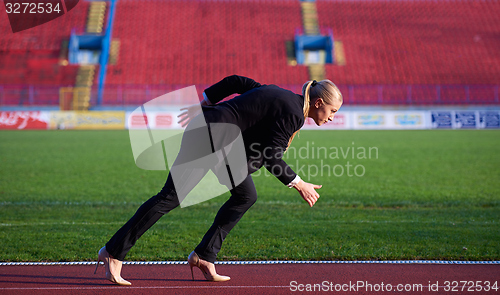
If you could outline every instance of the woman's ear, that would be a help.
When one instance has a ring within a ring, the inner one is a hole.
[[[319,108],[324,105],[324,102],[322,98],[317,98],[314,104],[316,108]]]

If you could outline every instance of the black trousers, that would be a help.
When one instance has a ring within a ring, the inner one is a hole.
[[[179,205],[179,201],[171,175],[170,173],[162,190],[156,195],[141,205],[135,214],[124,226],[119,229],[111,239],[107,242],[106,247],[108,253],[118,260],[123,260],[129,251],[143,234],[164,215]],[[249,174],[243,182],[230,191],[231,196],[219,210],[212,225],[204,236],[200,243],[195,249],[200,258],[214,263],[224,240],[233,227],[234,227],[244,214],[257,200],[257,195],[254,183]]]

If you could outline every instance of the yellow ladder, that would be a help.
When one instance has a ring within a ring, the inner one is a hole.
[[[121,44],[119,39],[113,39],[111,42],[109,54],[109,60],[108,58],[109,64],[113,65],[117,64],[120,48],[120,44]]]
[[[59,96],[60,110],[65,111],[81,110],[83,111],[88,110],[88,99],[90,96],[90,88],[86,87],[61,87],[59,90]]]
[[[104,23],[104,19],[106,10],[106,2],[102,1],[94,1],[90,3],[87,21],[87,30],[86,28],[87,33],[95,33],[97,34],[102,33]]]
[[[325,68],[323,64],[315,64],[313,65],[309,65],[308,68],[309,76],[310,80],[314,80],[319,81],[324,80],[326,75]]]
[[[72,110],[88,110],[90,104],[90,100],[91,88],[93,84],[95,74],[95,70],[96,66],[94,65],[83,65],[79,67],[76,79],[75,89],[73,97],[73,103]]]
[[[304,30],[305,35],[319,35],[320,33],[318,21],[318,17],[316,3],[315,1],[310,2],[304,1],[301,4],[302,17]],[[315,80],[320,81],[324,79],[326,75],[325,70],[324,64],[319,63],[317,64],[309,64],[308,67],[309,76],[310,80]]]
[[[344,47],[342,41],[334,41],[334,58],[335,64],[336,64],[340,66],[344,66],[346,63]]]
[[[320,33],[319,30],[317,10],[316,3],[314,2],[301,2],[302,17],[304,30],[306,35],[317,35]]]

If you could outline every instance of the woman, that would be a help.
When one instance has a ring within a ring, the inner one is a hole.
[[[203,273],[206,279],[212,281],[228,281],[230,277],[218,275],[215,270],[214,263],[225,237],[257,199],[257,194],[250,174],[264,166],[286,186],[295,188],[304,200],[312,207],[320,196],[316,191],[322,186],[305,182],[283,161],[282,156],[307,117],[312,118],[318,126],[333,120],[334,115],[342,105],[342,95],[336,86],[329,80],[307,82],[303,85],[302,96],[273,85],[262,85],[249,78],[233,75],[226,78],[204,90],[202,104],[203,118],[197,113],[198,105],[189,107],[180,115],[183,126],[187,126],[186,130],[196,130],[191,127],[204,118],[207,126],[220,123],[227,123],[238,126],[243,138],[248,174],[236,186],[231,179],[233,186],[227,184],[232,196],[220,209],[212,225],[194,251],[189,255],[188,260],[193,276],[193,267],[198,267]],[[186,189],[173,181],[172,168],[161,192],[144,203],[135,214],[110,240],[99,252],[97,268],[99,261],[104,261],[107,279],[119,285],[131,285],[120,276],[122,261],[140,236],[146,232],[159,218],[179,205],[180,189]],[[182,141],[181,150],[174,164],[183,161],[187,151],[196,144],[197,136],[192,136],[185,132]],[[221,103],[217,103],[235,92],[241,95]],[[187,179],[194,177],[190,170]]]

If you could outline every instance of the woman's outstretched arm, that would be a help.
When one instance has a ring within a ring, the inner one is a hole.
[[[254,88],[260,87],[261,84],[252,79],[246,77],[235,75],[225,77],[225,78],[213,85],[206,89],[204,92],[211,104],[215,104],[227,97],[235,93],[242,94]]]

